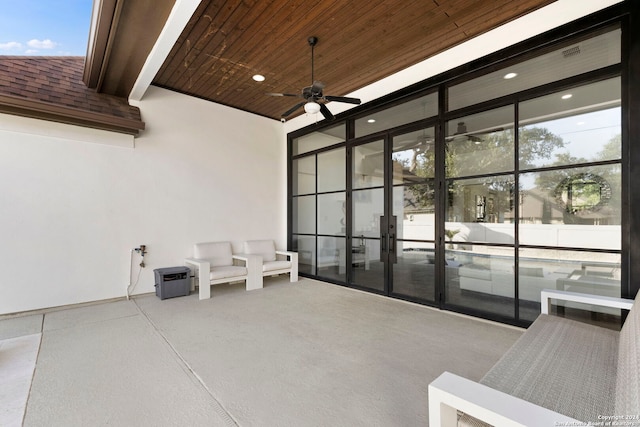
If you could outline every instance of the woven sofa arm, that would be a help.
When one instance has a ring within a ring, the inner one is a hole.
[[[576,302],[581,303],[628,310],[632,308],[634,300],[629,299],[619,298],[574,292],[546,289],[541,290],[541,310],[542,314],[549,314],[551,299]]]
[[[457,426],[457,416],[459,411],[491,425],[508,427],[512,426],[529,427],[534,426],[583,425],[579,421],[574,419],[473,381],[448,372],[444,372],[428,386],[429,404],[429,425],[433,427],[440,426]]]

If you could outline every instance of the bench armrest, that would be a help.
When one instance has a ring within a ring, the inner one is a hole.
[[[236,260],[243,261],[245,264],[249,262],[249,260],[251,257],[251,255],[239,254],[234,254],[233,253],[232,258]]]
[[[193,258],[185,258],[184,261],[185,264],[191,266],[197,267],[199,269],[205,267],[205,264],[209,264],[209,261],[201,259]]]
[[[606,307],[617,308],[628,310],[632,308],[634,300],[619,298],[574,292],[546,289],[541,290],[541,310],[542,314],[549,314],[551,299],[555,299],[602,306]]]
[[[297,259],[297,252],[284,251],[280,250],[276,250],[275,253],[279,255],[283,255],[288,257],[291,258],[296,257]]]
[[[527,426],[582,425],[579,421],[513,396],[451,373],[445,372],[428,385],[429,405],[429,425],[433,427],[457,425],[457,410],[463,412],[475,418],[495,426]],[[535,420],[533,425],[531,420]]]
[[[276,250],[276,255],[282,255],[287,257],[291,263],[290,280],[292,282],[298,282],[298,253],[289,251]]]
[[[190,280],[190,290],[193,291],[195,290],[195,283],[197,280],[200,291],[200,299],[204,299],[204,296],[207,291],[209,291],[209,281],[210,265],[209,261],[201,259],[193,258],[185,258],[183,262],[187,266],[191,267],[195,267],[196,271],[194,276],[194,280]]]

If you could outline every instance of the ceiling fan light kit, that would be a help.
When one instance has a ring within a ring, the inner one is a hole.
[[[314,80],[314,47],[318,41],[317,37],[312,36],[308,38],[308,42],[311,48],[311,77],[312,85],[302,89],[301,94],[277,93],[268,93],[269,96],[279,96],[300,97],[305,100],[297,104],[281,115],[281,121],[284,121],[290,115],[301,107],[304,107],[305,112],[309,114],[316,114],[320,111],[326,120],[332,120],[335,118],[324,103],[332,101],[349,103],[359,105],[362,101],[357,98],[324,95],[323,90],[325,86],[322,82]]]
[[[320,112],[321,108],[319,104],[315,102],[311,101],[309,101],[304,105],[304,109],[306,113],[311,114],[315,114],[319,112]]]

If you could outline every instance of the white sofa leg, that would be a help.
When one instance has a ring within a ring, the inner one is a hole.
[[[246,267],[248,271],[248,275],[246,281],[246,290],[248,291],[263,288],[262,263],[262,257],[258,255],[242,255],[247,258]]]
[[[453,427],[457,426],[457,410],[449,406],[442,402],[441,391],[433,388],[429,386],[429,425],[435,427]]]
[[[196,271],[196,277],[198,282],[199,292],[199,299],[209,299],[211,295],[210,284],[210,263],[206,261],[199,259],[192,258],[188,258],[184,260],[184,264],[190,267],[195,267]]]
[[[290,278],[290,282],[297,282],[298,280],[298,253],[292,252],[290,255],[291,267]]]

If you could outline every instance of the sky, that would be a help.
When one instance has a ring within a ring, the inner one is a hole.
[[[87,47],[93,0],[0,0],[0,55],[46,55],[85,56]]]

